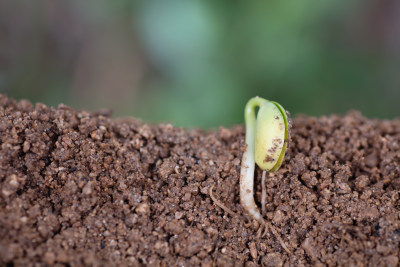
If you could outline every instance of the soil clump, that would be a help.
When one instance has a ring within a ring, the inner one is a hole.
[[[293,254],[287,254],[271,232],[259,237],[253,224],[248,222],[239,202],[239,178],[241,157],[245,147],[243,126],[207,131],[175,128],[169,124],[149,125],[134,119],[113,119],[105,112],[78,112],[64,105],[53,108],[40,104],[32,105],[26,101],[17,102],[4,96],[0,97],[0,265],[15,266],[45,265],[64,266],[143,266],[326,266],[398,266],[400,253],[400,120],[373,120],[362,117],[359,112],[350,112],[346,116],[310,117],[299,116],[294,119],[288,151],[281,168],[266,178],[267,201],[265,218],[271,221]],[[216,205],[209,196],[212,185],[214,197],[240,216],[232,216]],[[256,200],[261,204],[261,171],[256,168]]]

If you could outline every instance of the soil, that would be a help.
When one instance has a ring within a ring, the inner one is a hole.
[[[288,152],[281,168],[266,178],[267,200],[265,219],[271,221],[292,253],[286,253],[275,236],[268,232],[262,235],[240,206],[238,181],[242,154],[245,148],[243,125],[209,131],[175,128],[169,124],[149,125],[134,119],[112,119],[107,112],[78,112],[64,105],[54,109],[41,104],[32,105],[26,101],[17,102],[0,95],[0,265],[13,266],[125,266],[309,266],[398,266],[400,253],[400,120],[371,120],[363,117],[357,112],[350,112],[345,117],[331,116],[318,118],[301,116],[294,119]],[[238,215],[229,214],[215,204],[210,197],[210,189],[214,185],[213,195]],[[256,169],[256,200],[261,203],[261,171]]]

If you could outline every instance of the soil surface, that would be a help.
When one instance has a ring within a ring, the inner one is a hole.
[[[400,254],[400,120],[387,121],[366,119],[356,112],[352,112],[343,117],[298,117],[294,119],[288,152],[280,170],[268,176],[266,182],[267,194],[266,219],[271,221],[292,253],[286,253],[272,233],[259,234],[255,225],[241,208],[239,198],[239,177],[241,157],[245,147],[243,126],[213,131],[189,130],[174,127],[168,124],[149,125],[133,119],[111,119],[106,112],[78,112],[61,104],[58,108],[49,108],[42,104],[31,105],[28,101],[17,102],[0,95],[0,265],[15,266],[79,266],[83,265],[100,266],[301,266],[398,266]],[[213,195],[238,215],[232,216],[216,205],[210,197],[210,189],[214,185]],[[260,170],[256,168],[256,199],[260,206],[261,198]]]

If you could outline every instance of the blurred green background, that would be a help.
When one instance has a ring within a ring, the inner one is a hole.
[[[104,108],[113,109],[115,117],[135,116],[149,122],[170,122],[177,126],[208,128],[243,123],[243,107],[250,97],[257,95],[279,102],[293,114],[303,113],[308,115],[343,114],[350,109],[358,109],[367,117],[389,118],[398,117],[400,110],[400,0],[264,1],[190,1],[186,0],[150,1],[119,0],[115,1],[47,0],[1,0],[0,5],[0,92],[17,99],[26,99],[54,106],[64,103],[78,109],[94,110]]]

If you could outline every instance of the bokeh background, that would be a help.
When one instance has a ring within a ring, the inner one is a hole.
[[[272,1],[201,1],[175,0],[145,1],[123,0],[110,1],[54,0],[0,0],[0,92],[17,99],[26,99],[54,106],[64,103],[78,109],[94,110],[105,108],[113,110],[116,117],[134,116],[149,122],[170,122],[177,126],[210,128],[242,123],[244,105],[250,97],[257,95],[279,102],[293,114],[301,113],[313,116],[332,114],[342,114],[351,109],[358,109],[367,117],[389,118],[400,117],[400,0]]]

